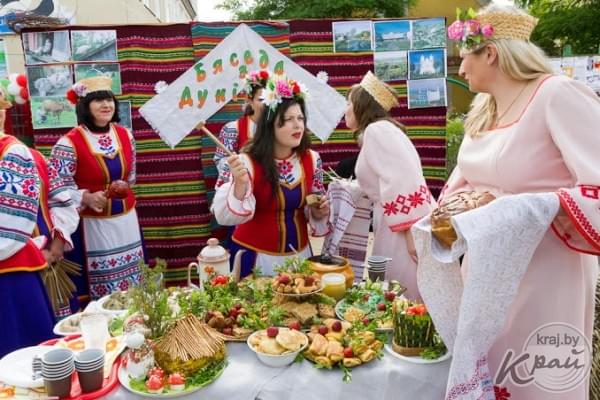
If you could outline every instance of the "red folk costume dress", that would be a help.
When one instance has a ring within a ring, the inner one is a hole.
[[[126,199],[109,198],[107,207],[99,214],[81,203],[83,191],[95,192],[108,189],[111,182],[120,179],[128,182],[131,187],[135,182],[135,145],[132,134],[125,128],[116,124],[111,124],[107,133],[93,133],[82,125],[73,129],[59,140],[52,150],[52,163],[56,166],[76,205],[80,208],[81,222],[79,230],[85,255],[84,260],[89,288],[89,293],[92,299],[97,299],[114,291],[126,289],[140,281],[139,262],[144,259],[141,234],[135,206],[136,200],[133,192],[130,187]]]
[[[306,196],[311,193],[324,193],[322,164],[318,153],[309,150],[301,155],[293,153],[288,159],[276,160],[279,171],[279,186],[274,196],[270,183],[265,178],[262,166],[253,160],[246,154],[241,154],[241,159],[248,169],[251,179],[251,186],[242,201],[237,200],[233,194],[228,165],[224,164],[225,168],[221,172],[212,208],[211,209],[220,225],[236,225],[232,238],[232,255],[240,249],[248,250],[242,259],[242,276],[250,274],[254,266],[259,266],[264,274],[272,276],[274,264],[282,264],[287,257],[294,255],[296,249],[303,258],[312,254],[309,244],[307,222],[311,227],[311,233],[315,236],[323,236],[329,232],[328,218],[314,221],[306,205]]]
[[[40,250],[32,238],[37,219],[40,190],[40,182],[31,153],[28,148],[14,137],[0,133],[0,311],[2,326],[0,330],[0,357],[12,351],[22,347],[36,344],[52,337],[52,330],[54,323],[53,313],[43,284],[38,272],[46,267],[46,262]]]
[[[36,230],[35,228],[34,237],[40,235],[46,238],[48,247],[54,238],[59,237],[64,243],[64,251],[69,253],[73,248],[73,244],[71,236],[76,230],[79,222],[79,215],[76,207],[70,197],[68,190],[55,167],[37,150],[29,149],[32,155],[40,178],[40,197]],[[78,304],[75,300],[72,306],[66,305],[55,312],[55,317],[58,319],[66,317],[78,309]]]

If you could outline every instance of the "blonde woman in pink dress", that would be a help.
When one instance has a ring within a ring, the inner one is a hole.
[[[416,281],[416,253],[409,228],[421,218],[429,214],[436,205],[435,200],[429,191],[425,181],[419,156],[414,146],[403,130],[402,126],[390,116],[389,109],[398,105],[396,94],[393,89],[368,72],[359,84],[352,87],[348,95],[348,105],[345,115],[346,125],[356,133],[362,135],[362,144],[355,168],[356,176],[361,189],[374,204],[373,217],[374,237],[373,254],[391,258],[386,270],[386,280],[394,279],[400,281],[407,289],[405,296],[414,299],[420,299]]]
[[[439,201],[462,191],[492,192],[496,198],[524,193],[556,192],[560,198],[561,208],[537,249],[522,280],[505,322],[488,354],[488,361],[494,385],[496,399],[527,400],[588,399],[588,378],[583,378],[573,387],[565,386],[551,389],[544,383],[548,376],[559,369],[548,365],[549,358],[535,371],[525,370],[522,358],[528,337],[546,324],[567,324],[581,333],[591,344],[594,315],[594,297],[597,274],[597,259],[593,255],[600,254],[600,99],[582,83],[563,76],[553,76],[547,59],[541,50],[528,40],[537,20],[516,8],[491,5],[463,21],[457,21],[449,27],[449,37],[460,41],[462,61],[459,73],[468,81],[471,91],[477,93],[465,123],[465,136],[459,152],[457,164]],[[462,388],[446,398],[468,398],[469,388]],[[462,268],[463,275],[469,274],[468,253]],[[549,339],[538,335],[533,337],[539,346]],[[473,384],[479,378],[473,374]]]

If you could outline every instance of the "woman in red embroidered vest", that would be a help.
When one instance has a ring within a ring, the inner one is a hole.
[[[456,20],[448,29],[448,37],[459,42],[462,60],[459,72],[468,82],[471,91],[477,93],[465,122],[465,136],[460,148],[457,165],[449,179],[439,201],[464,191],[490,192],[497,198],[515,194],[557,192],[562,207],[532,257],[504,322],[504,329],[499,332],[487,356],[491,377],[499,390],[515,399],[539,400],[544,399],[586,399],[588,395],[588,374],[577,352],[590,356],[583,344],[584,338],[591,344],[594,318],[594,295],[598,272],[597,258],[591,255],[600,255],[600,143],[598,135],[600,124],[600,98],[583,83],[563,76],[553,76],[551,66],[541,50],[528,40],[538,20],[518,8],[493,4],[473,15]],[[534,368],[525,367],[522,356],[527,354],[527,344],[544,346],[544,342],[527,340],[540,328],[548,324],[570,326],[570,332],[578,331],[579,346],[565,347],[561,340],[544,362],[536,358]],[[462,387],[449,387],[448,392],[464,393],[465,399],[479,396],[483,386],[479,371],[464,371],[465,376],[473,378]],[[461,269],[466,280],[470,266],[464,261]],[[546,379],[552,374],[551,385]]]
[[[32,238],[33,232],[36,225],[40,194],[40,178],[35,167],[35,162],[28,148],[12,136],[5,134],[0,128],[0,320],[2,325],[0,331],[0,357],[19,348],[36,344],[52,337],[54,319],[50,303],[38,271],[44,269],[47,265],[42,253]],[[0,93],[0,127],[4,126],[6,109],[11,105]],[[38,244],[43,245],[45,240],[42,236]]]
[[[221,184],[217,189],[212,208],[218,222],[223,225],[237,225],[232,236],[232,254],[241,249],[247,250],[242,259],[242,276],[248,275],[254,266],[259,266],[266,275],[273,275],[273,263],[281,263],[297,250],[304,258],[311,255],[307,225],[310,220],[311,233],[316,236],[325,235],[329,230],[328,218],[329,208],[326,197],[322,196],[319,202],[309,207],[306,203],[306,196],[312,193],[323,193],[323,174],[320,156],[309,148],[310,138],[305,126],[304,90],[300,84],[280,76],[272,76],[265,89],[264,100],[267,107],[259,120],[256,135],[240,155],[231,156],[221,174]]]
[[[261,99],[264,88],[269,77],[269,73],[265,70],[253,71],[247,74],[245,89],[247,100],[245,104],[244,115],[236,121],[232,121],[224,125],[219,134],[219,139],[227,148],[233,152],[238,152],[254,135],[256,128],[256,124],[260,117],[263,109],[263,104]],[[215,151],[214,162],[219,172],[223,169],[223,164],[225,164],[227,154],[218,146]],[[221,182],[216,185],[223,184]]]
[[[136,201],[131,187],[135,182],[135,144],[132,134],[125,128],[117,124],[118,118],[118,104],[111,90],[111,79],[106,77],[81,79],[68,94],[69,98],[77,101],[77,114],[80,125],[73,129],[59,140],[52,150],[51,162],[56,167],[69,190],[73,200],[80,210],[81,223],[74,237],[76,250],[69,254],[84,252],[82,260],[74,258],[74,262],[81,262],[86,273],[87,282],[80,282],[78,289],[81,294],[88,292],[92,299],[97,299],[114,291],[125,290],[139,281],[139,262],[144,259],[141,234],[135,206]]]
[[[36,229],[33,236],[43,235],[47,240],[47,244],[42,250],[44,257],[49,264],[61,261],[65,251],[70,251],[74,248],[71,236],[76,230],[79,222],[79,214],[76,207],[71,198],[68,190],[55,167],[38,151],[30,148],[40,179],[40,197]],[[79,306],[76,296],[69,303],[55,311],[55,317],[59,319],[63,318],[78,310]]]
[[[389,110],[398,104],[395,91],[369,72],[363,78],[360,84],[353,86],[348,95],[348,107],[345,115],[346,125],[357,134],[361,134],[363,143],[358,158],[355,170],[357,179],[361,188],[374,203],[373,219],[374,237],[373,254],[392,258],[387,268],[386,279],[398,279],[407,289],[405,295],[412,299],[419,299],[416,278],[416,254],[409,229],[419,219],[429,214],[436,204],[425,182],[418,153],[400,124],[390,117]]]

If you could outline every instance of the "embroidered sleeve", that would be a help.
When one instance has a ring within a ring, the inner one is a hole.
[[[314,172],[313,176],[312,189],[312,193],[318,193],[322,194],[325,193],[324,182],[324,172],[321,158],[319,154],[315,151],[311,151],[313,158]]]
[[[217,221],[220,225],[228,226],[241,224],[249,221],[253,218],[256,205],[256,200],[253,194],[252,183],[248,188],[243,200],[238,200],[233,193],[233,181],[229,179],[217,187],[211,208],[211,212],[214,214]],[[241,157],[248,169],[252,180],[253,172],[250,160],[242,153]]]
[[[5,152],[0,162],[0,260],[11,257],[25,245],[31,236],[37,221],[40,182],[31,154],[24,144],[16,144],[10,146]]]
[[[136,146],[135,140],[133,134],[127,129],[128,136],[130,140],[130,143],[132,151],[132,163],[130,172],[127,180],[130,186],[131,186],[135,185],[136,179],[136,161],[137,157]]]
[[[53,238],[59,235],[66,243],[65,250],[69,252],[73,247],[71,236],[77,228],[79,221],[79,215],[77,209],[70,196],[68,188],[65,185],[60,175],[52,163],[48,162],[48,168],[50,187],[48,197],[48,204],[54,229],[52,233]]]
[[[237,121],[231,121],[223,126],[219,134],[219,140],[230,150],[234,152],[238,152],[238,140]],[[215,152],[213,159],[216,166],[220,175],[222,169],[227,167],[226,161],[227,155],[224,150],[217,146]]]
[[[552,98],[548,103],[545,117],[554,142],[561,152],[564,162],[573,175],[574,187],[561,188],[558,192],[562,208],[567,216],[558,215],[552,225],[554,232],[571,248],[578,251],[600,255],[600,165],[597,158],[600,153],[600,142],[598,138],[598,128],[600,124],[600,99],[587,87],[582,83],[571,79],[563,79]]]
[[[76,207],[81,208],[82,204],[82,196],[83,190],[79,190],[75,181],[74,178],[77,168],[77,160],[75,151],[71,142],[69,139],[63,136],[55,145],[52,150],[49,162],[58,173],[63,182],[64,187],[67,189],[72,200]]]
[[[419,156],[414,146],[406,134],[394,125],[386,121],[381,121],[369,125],[365,131],[363,144],[357,163],[357,178],[361,187],[375,188],[376,193],[366,193],[374,200],[378,200],[383,210],[383,220],[393,232],[408,230],[417,221],[431,212],[436,204],[430,192],[424,179]]]

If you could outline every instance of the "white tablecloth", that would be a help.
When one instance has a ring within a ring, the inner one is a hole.
[[[311,399],[344,400],[363,399],[392,400],[438,400],[444,397],[450,362],[449,360],[434,364],[420,365],[397,359],[384,351],[384,357],[352,370],[352,383],[343,383],[341,370],[318,370],[309,362],[295,363],[285,368],[270,368],[261,363],[245,343],[228,343],[229,363],[221,377],[206,387],[181,398],[182,399],[273,400],[307,400]],[[111,399],[143,399],[120,386],[105,398]]]

